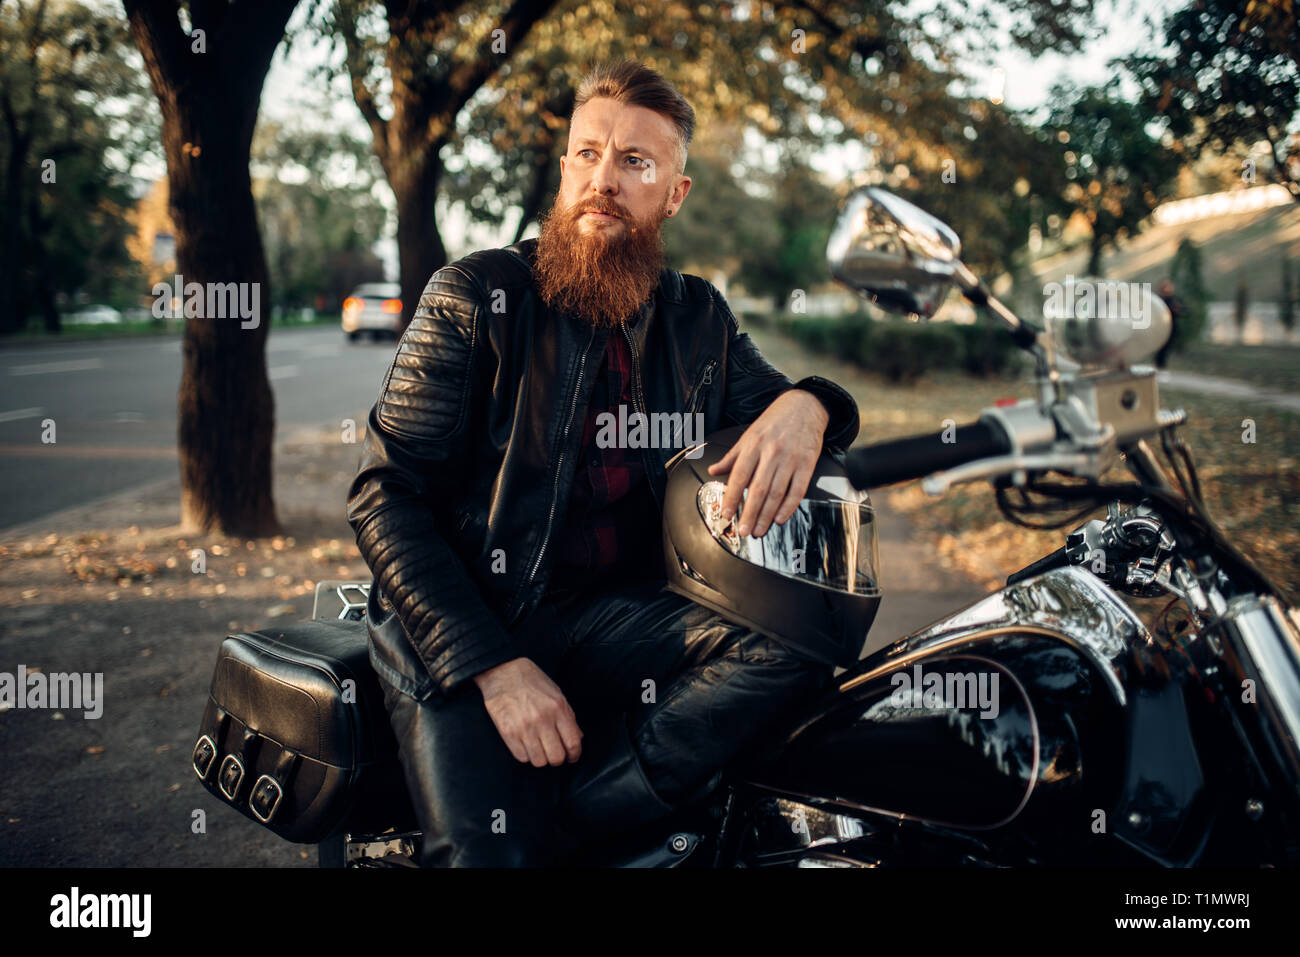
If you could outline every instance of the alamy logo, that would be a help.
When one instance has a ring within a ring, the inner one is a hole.
[[[56,894],[51,899],[50,926],[54,928],[131,928],[134,937],[148,937],[151,931],[151,894],[82,894],[77,886],[73,886],[68,894]]]
[[[1043,287],[1044,297],[1043,316],[1049,319],[1085,319],[1100,318],[1127,321],[1137,330],[1149,328],[1151,323],[1151,283],[1104,281],[1076,277],[1071,274],[1065,277],[1064,283],[1050,282]]]
[[[616,414],[612,412],[598,413],[596,420],[598,428],[596,443],[599,448],[680,448],[702,442],[704,430],[704,413],[665,413],[655,412],[648,415],[635,411],[629,413],[627,406],[621,403]]]
[[[151,290],[156,299],[151,310],[155,318],[168,318],[241,319],[240,327],[244,329],[257,328],[260,323],[260,283],[184,282],[181,273],[174,276],[174,289],[165,282],[155,283]]]
[[[979,707],[980,718],[996,718],[1000,710],[998,688],[998,673],[979,672],[931,671],[926,673],[918,663],[910,672],[900,671],[892,676],[891,683],[894,687],[890,700],[892,706],[902,709],[959,709]]]
[[[15,673],[0,672],[0,708],[33,709],[84,710],[84,719],[99,719],[103,711],[103,673],[71,673],[53,672],[48,675],[38,670],[29,672],[25,665],[19,664]]]

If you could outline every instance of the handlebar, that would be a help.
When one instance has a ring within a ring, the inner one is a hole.
[[[951,441],[943,441],[947,430],[874,444],[850,450],[846,455],[845,467],[852,485],[860,489],[868,489],[924,477],[932,473],[981,459],[1008,454],[1013,450],[1010,441],[1002,427],[986,418],[957,428],[951,434]]]
[[[1022,569],[1008,576],[1006,583],[1009,586],[1037,575],[1058,568],[1065,567],[1071,565],[1068,546],[1062,546],[1050,554],[1036,561]]]

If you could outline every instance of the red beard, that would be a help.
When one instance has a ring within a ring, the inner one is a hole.
[[[559,198],[543,219],[535,257],[534,272],[540,295],[550,308],[575,315],[594,326],[614,327],[628,321],[656,289],[664,262],[661,228],[664,216],[655,214],[643,222],[632,219],[624,209],[606,197],[587,197],[568,209],[558,209]],[[602,227],[584,235],[578,222],[583,213],[594,210],[619,216],[624,226],[617,236],[607,234],[615,227]]]

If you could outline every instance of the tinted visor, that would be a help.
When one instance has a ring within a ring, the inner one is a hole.
[[[722,506],[725,489],[724,482],[710,481],[702,484],[696,496],[700,513],[714,538],[734,555],[754,565],[787,577],[843,592],[867,596],[879,596],[874,515],[871,505],[849,501],[803,499],[792,516],[783,524],[772,523],[762,537],[741,536],[735,531],[745,504],[730,521],[722,520]]]

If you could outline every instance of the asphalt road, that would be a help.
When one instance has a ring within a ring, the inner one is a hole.
[[[0,523],[0,530],[178,474],[176,406],[181,370],[180,338],[149,338],[126,340],[10,346],[0,351]],[[267,341],[267,364],[276,406],[277,436],[300,425],[314,427],[364,414],[374,402],[394,348],[391,342],[347,344],[338,328],[318,327],[300,330],[273,329]],[[42,442],[45,420],[53,419],[55,443]]]

